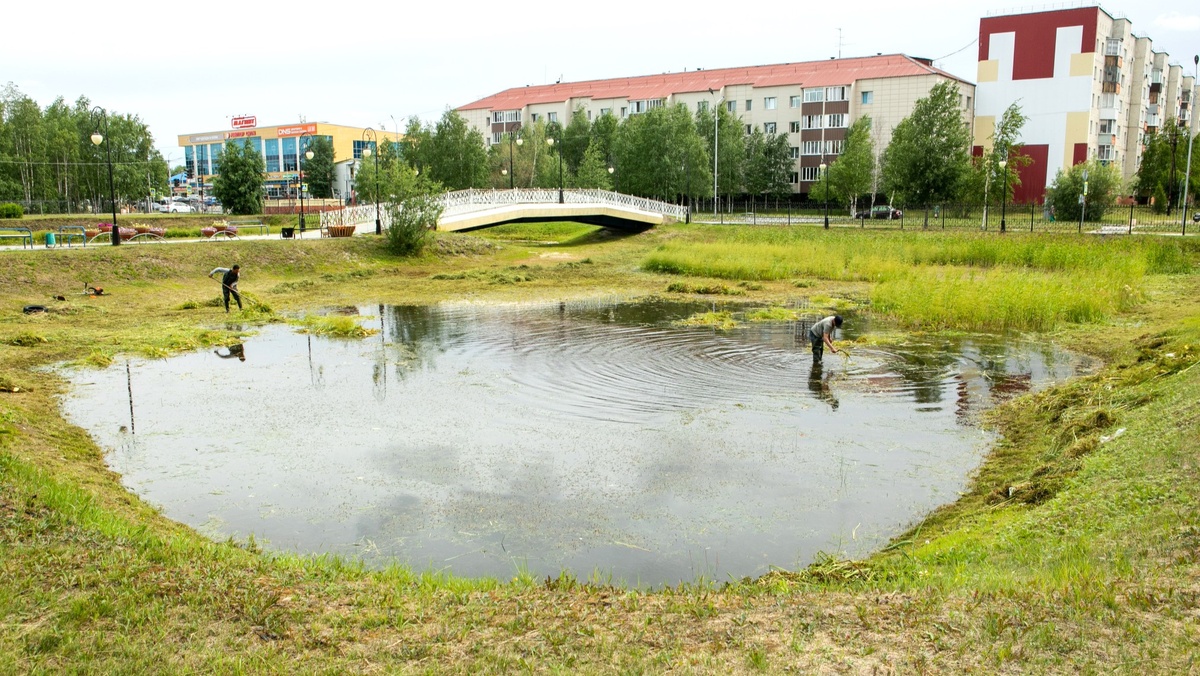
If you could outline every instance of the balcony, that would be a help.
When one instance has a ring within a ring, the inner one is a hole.
[[[1106,81],[1102,83],[1102,93],[1109,93],[1120,94],[1120,84],[1116,82]]]

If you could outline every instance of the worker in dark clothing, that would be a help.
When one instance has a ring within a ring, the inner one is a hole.
[[[827,344],[833,354],[837,352],[831,340],[834,330],[841,327],[843,323],[842,317],[834,315],[823,318],[814,324],[809,330],[809,337],[811,345],[814,363],[821,362],[824,348]]]
[[[229,303],[231,294],[240,310],[242,310],[242,301],[237,287],[240,273],[240,266],[236,264],[229,268],[225,268],[219,267],[215,268],[208,274],[209,278],[214,278],[218,273],[222,274],[221,281],[223,298],[225,310],[228,314],[230,308]]]

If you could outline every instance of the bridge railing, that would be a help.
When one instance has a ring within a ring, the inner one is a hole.
[[[505,205],[528,204],[551,204],[559,202],[559,191],[555,189],[517,189],[513,190],[469,189],[444,193],[440,199],[443,209],[443,217],[464,214]],[[686,220],[687,208],[680,205],[598,189],[571,189],[563,191],[563,202],[567,204],[597,204],[619,206],[652,213],[660,213],[678,220]],[[332,225],[359,225],[374,222],[376,211],[373,202],[320,213],[320,224],[322,228]],[[383,228],[390,225],[390,204],[381,204],[379,211]]]
[[[376,217],[376,207],[374,203],[368,203],[329,211],[321,212],[320,217],[320,225],[322,229],[331,226],[373,224]],[[383,227],[390,227],[390,204],[382,203],[379,206],[379,216]]]
[[[559,193],[558,189],[530,189],[496,190],[469,189],[445,193],[441,199],[444,216],[457,215],[504,205],[523,204],[544,204],[559,203]],[[598,189],[571,189],[563,191],[563,202],[567,204],[601,204],[619,206],[654,213],[660,213],[681,220],[686,218],[686,208],[680,205]]]

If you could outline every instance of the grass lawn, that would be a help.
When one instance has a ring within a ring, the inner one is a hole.
[[[569,225],[508,226],[470,235],[442,235],[424,257],[403,260],[384,254],[377,238],[216,242],[0,252],[0,673],[56,672],[607,673],[1188,673],[1197,668],[1200,593],[1200,314],[1200,247],[1186,239],[1056,237],[1011,233],[830,232],[764,227],[669,226],[632,236]],[[62,362],[103,366],[125,354],[158,356],[233,342],[267,322],[313,322],[306,310],[358,303],[433,303],[447,298],[495,301],[732,292],[768,304],[808,296],[815,304],[849,302],[918,330],[1001,329],[1026,332],[1102,358],[1100,372],[1003,405],[987,416],[1002,437],[961,499],[936,511],[871,558],[850,562],[831,554],[807,569],[723,584],[701,583],[655,592],[583,584],[575,578],[478,580],[393,568],[372,572],[352,561],[264,553],[252,542],[214,542],[165,518],[124,489],[91,439],[60,416],[56,402],[66,383],[45,366]],[[228,316],[212,303],[219,293],[207,271],[239,262],[253,310]],[[84,282],[105,287],[101,297],[80,295]],[[26,304],[45,304],[49,313],[23,315]]]

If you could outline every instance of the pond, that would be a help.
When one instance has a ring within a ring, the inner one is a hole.
[[[346,555],[380,566],[393,562],[466,576],[558,575],[644,587],[707,579],[721,581],[806,566],[820,552],[864,556],[939,505],[955,500],[994,438],[978,427],[978,414],[999,400],[1089,370],[1089,360],[1053,347],[994,336],[910,336],[899,345],[853,345],[849,355],[827,353],[822,366],[813,365],[805,333],[811,320],[746,324],[728,331],[678,326],[678,320],[722,305],[655,299],[632,302],[603,300],[511,305],[451,303],[428,307],[382,306],[337,309],[381,332],[364,340],[326,339],[298,333],[291,326],[270,325],[233,350],[202,351],[162,360],[134,359],[105,370],[67,371],[74,386],[62,405],[70,420],[91,432],[128,488],[173,518],[216,538],[254,538],[271,550]],[[839,342],[873,331],[867,318],[848,316]]]

